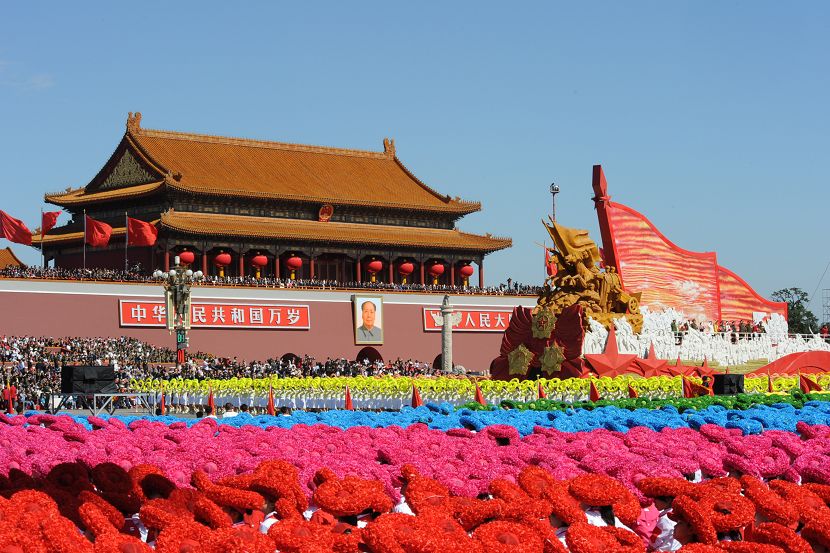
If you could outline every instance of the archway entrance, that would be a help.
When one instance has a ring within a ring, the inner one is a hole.
[[[361,349],[358,353],[355,359],[356,362],[361,363],[368,358],[369,363],[374,363],[378,361],[383,361],[382,355],[373,347],[368,346]]]

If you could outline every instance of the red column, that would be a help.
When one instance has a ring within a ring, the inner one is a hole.
[[[479,264],[479,288],[483,288],[484,286],[484,270],[483,259]]]
[[[208,273],[208,259],[207,252],[203,250],[202,259],[202,272],[206,277]]]
[[[281,278],[280,271],[280,259],[279,255],[275,255],[275,262],[274,266],[275,276],[277,279]]]
[[[310,274],[309,278],[313,280],[315,276],[315,260],[314,256],[310,256]]]
[[[356,280],[357,282],[361,282],[361,275],[362,273],[361,262],[359,258],[357,260],[356,267],[356,271],[357,275],[356,276]]]
[[[420,262],[420,282],[422,285],[425,284],[425,270],[424,261]]]
[[[164,260],[164,271],[167,272],[170,270],[170,253],[169,251],[165,251]]]
[[[244,256],[244,254],[240,253],[239,256],[239,276],[241,277],[245,275]]]
[[[390,258],[388,270],[389,279],[388,280],[389,284],[394,283],[394,278],[393,263]]]
[[[450,274],[450,285],[453,286],[455,285],[455,263],[453,260],[450,264],[450,269],[451,267]]]

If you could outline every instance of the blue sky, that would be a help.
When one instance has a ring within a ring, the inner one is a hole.
[[[562,186],[556,211],[562,224],[589,229],[598,240],[590,186],[592,164],[603,164],[612,197],[648,215],[665,234],[685,249],[718,252],[720,263],[741,275],[763,295],[795,285],[812,293],[828,261],[826,188],[830,122],[830,4],[823,2],[532,2],[522,3],[442,2],[395,3],[135,2],[6,3],[0,22],[0,208],[37,227],[43,193],[86,184],[107,159],[123,133],[127,111],[142,111],[144,127],[379,150],[384,136],[395,137],[398,155],[416,175],[439,191],[481,201],[485,209],[460,221],[462,230],[512,236],[515,247],[488,257],[485,273],[489,284],[512,278],[532,284],[543,279],[540,243],[546,234],[538,221],[549,212],[551,180]],[[37,261],[37,253],[15,246],[27,262]],[[820,300],[812,306],[821,318]]]

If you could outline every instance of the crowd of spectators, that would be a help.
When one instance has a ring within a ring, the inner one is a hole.
[[[687,332],[692,329],[708,333],[719,333],[724,334],[728,333],[743,334],[756,334],[765,332],[764,326],[759,323],[746,320],[732,321],[699,321],[694,319],[684,322],[678,325],[676,321],[672,321],[672,331],[677,332]]]
[[[537,295],[542,287],[522,284],[509,280],[497,286],[484,287],[438,284],[392,283],[361,281],[342,282],[331,280],[307,279],[278,279],[273,277],[237,276],[206,275],[199,286],[239,286],[269,288],[287,288],[332,290],[336,289],[353,290],[371,290],[395,292],[417,292],[480,295]],[[10,266],[0,270],[0,278],[13,278],[90,281],[123,282],[150,282],[157,280],[139,266],[135,266],[128,271],[105,269],[80,269],[46,268],[27,266]]]
[[[343,358],[318,360],[310,356],[287,355],[260,361],[247,362],[234,358],[217,357],[203,352],[190,352],[184,364],[176,367],[174,350],[150,345],[132,338],[48,338],[24,336],[20,337],[5,337],[0,340],[0,361],[3,367],[3,386],[9,385],[14,387],[16,401],[23,409],[47,405],[51,395],[59,393],[62,367],[70,365],[108,365],[113,366],[118,392],[130,392],[130,380],[148,378],[168,380],[181,379],[216,379],[278,377],[378,376],[434,376],[441,373],[440,369],[422,361],[397,359],[393,361],[348,360]],[[2,399],[4,409],[9,396],[6,390]]]

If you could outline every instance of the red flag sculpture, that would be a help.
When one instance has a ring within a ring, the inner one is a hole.
[[[164,388],[162,384],[161,392],[160,411],[160,415],[165,417],[166,413],[166,406]]]
[[[639,396],[638,392],[629,384],[628,387],[628,394],[629,398],[638,398]]]
[[[209,408],[211,414],[215,416],[216,415],[215,410],[215,403],[214,396],[212,388],[212,386],[210,386],[209,391],[209,395],[207,404]]]
[[[22,221],[12,217],[3,211],[0,211],[0,235],[10,241],[16,243],[27,245],[32,245],[32,234]]]
[[[411,407],[416,408],[422,406],[423,402],[418,389],[413,383],[412,397],[411,402]]]
[[[85,240],[86,244],[95,247],[105,247],[108,245],[112,231],[112,227],[104,222],[98,221],[86,216],[86,225]]]
[[[45,236],[51,229],[55,227],[58,219],[62,211],[57,211],[53,212],[42,212],[41,236]]]
[[[152,224],[128,216],[128,243],[132,246],[150,246],[155,245],[158,235],[158,229]]]
[[[768,369],[767,373],[768,377],[768,393],[774,393],[773,380],[771,375]]]
[[[821,386],[811,379],[804,375],[799,373],[799,387],[802,392],[807,393],[818,391],[822,391]]]
[[[547,395],[540,381],[538,384],[538,398],[541,399],[546,399]]]
[[[590,382],[589,399],[593,402],[599,401],[601,398],[599,393],[596,387],[593,378]]]
[[[475,398],[474,398],[476,402],[484,406],[487,406],[487,403],[479,386],[477,382],[475,384]]]
[[[349,387],[347,386],[346,385],[345,396],[345,409],[350,411],[354,410],[354,408],[352,399]]]
[[[273,416],[276,414],[274,400],[273,391],[273,387],[269,385],[269,395],[267,407],[267,414]]]
[[[682,376],[683,382],[683,398],[692,398],[707,395],[713,395],[712,390],[702,385],[696,383],[684,376]]]

